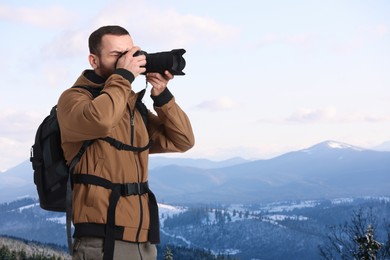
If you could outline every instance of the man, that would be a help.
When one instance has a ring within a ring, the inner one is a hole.
[[[194,138],[190,122],[187,116],[178,105],[167,87],[168,82],[173,79],[173,75],[167,71],[162,75],[158,73],[146,73],[146,81],[152,85],[151,92],[155,113],[148,111],[142,103],[143,91],[136,93],[132,90],[132,83],[136,77],[145,72],[146,59],[145,55],[133,55],[141,49],[133,45],[132,38],[124,28],[117,26],[104,26],[92,33],[89,39],[89,62],[94,70],[85,70],[75,83],[73,88],[67,89],[61,96],[58,103],[57,111],[62,140],[62,146],[67,163],[71,162],[82,146],[87,148],[74,170],[73,187],[73,212],[72,219],[75,228],[74,259],[156,259],[157,254],[155,244],[159,242],[159,232],[157,203],[147,184],[148,176],[148,153],[183,152],[194,146]],[[87,145],[85,140],[95,140]]]

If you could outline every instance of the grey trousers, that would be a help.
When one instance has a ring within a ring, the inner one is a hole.
[[[116,240],[115,243],[114,256],[114,260],[156,260],[157,256],[157,251],[156,246],[149,243],[133,243],[122,241]],[[75,238],[73,256],[72,260],[96,260],[103,259],[103,245],[104,241],[102,238],[90,237],[84,237],[80,238]]]

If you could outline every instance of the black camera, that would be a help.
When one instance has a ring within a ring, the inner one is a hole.
[[[153,72],[157,72],[163,75],[167,69],[172,75],[184,75],[186,74],[182,71],[186,64],[185,60],[182,55],[186,52],[184,49],[172,49],[174,50],[164,52],[152,53],[148,53],[144,51],[138,51],[133,55],[136,56],[141,55],[145,55],[147,63],[145,67],[146,69],[146,73]]]

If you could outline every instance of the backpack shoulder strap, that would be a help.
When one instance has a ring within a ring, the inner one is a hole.
[[[148,120],[148,110],[145,104],[141,101],[137,101],[136,104],[136,108],[140,113],[145,124],[145,126],[147,126]]]
[[[115,147],[117,150],[121,150],[135,152],[142,152],[149,149],[152,145],[153,144],[153,140],[151,139],[150,138],[148,144],[142,147],[138,147],[129,145],[122,142],[114,138],[108,136],[104,138],[99,138],[99,139],[104,141]]]
[[[145,93],[146,89],[144,89],[138,93],[138,97],[135,106],[136,108],[140,113],[142,117],[145,124],[145,126],[147,126],[148,120],[148,110],[146,106],[143,102],[142,99]]]

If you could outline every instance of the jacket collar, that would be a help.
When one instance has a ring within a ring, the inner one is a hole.
[[[96,84],[101,85],[99,84],[104,84],[106,80],[106,79],[103,78],[98,75],[92,70],[85,70],[84,75],[87,79]]]

